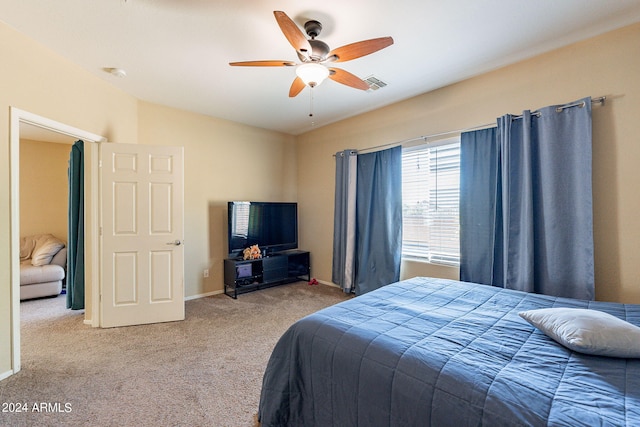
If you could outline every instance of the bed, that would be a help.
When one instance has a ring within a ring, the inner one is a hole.
[[[640,359],[588,355],[567,349],[521,318],[518,312],[549,307],[589,308],[610,314],[640,327],[640,306],[552,297],[442,279],[415,278],[393,284],[314,313],[295,323],[281,338],[274,349],[264,375],[258,416],[262,426],[534,426],[622,426],[640,425]]]

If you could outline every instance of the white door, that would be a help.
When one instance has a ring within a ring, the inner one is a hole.
[[[101,169],[102,231],[100,327],[111,327],[184,320],[183,227],[183,148],[115,143],[101,143]]]

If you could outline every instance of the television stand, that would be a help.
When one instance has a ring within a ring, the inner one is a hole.
[[[274,253],[266,257],[252,260],[245,260],[238,258],[224,259],[224,293],[235,299],[240,294],[283,284],[304,280],[308,281],[311,279],[310,272],[310,255],[309,251],[293,250]]]

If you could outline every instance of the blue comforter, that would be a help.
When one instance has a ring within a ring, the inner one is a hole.
[[[491,426],[640,426],[640,360],[590,356],[570,351],[555,342],[520,318],[517,313],[523,310],[547,307],[570,307],[599,309],[640,326],[640,306],[576,300],[539,295],[441,279],[415,278],[388,286],[317,312],[297,322],[284,334],[274,349],[264,376],[259,412],[261,426]]]

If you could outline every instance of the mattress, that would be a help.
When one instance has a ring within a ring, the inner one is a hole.
[[[317,312],[295,323],[281,338],[274,349],[264,375],[259,411],[261,426],[609,426],[640,425],[640,360],[591,356],[571,351],[552,340],[519,317],[519,311],[548,307],[590,308],[604,311],[640,327],[640,306],[552,297],[442,279],[415,278],[387,286]]]

